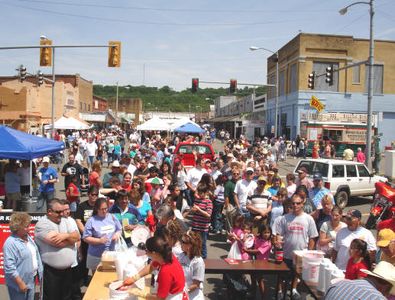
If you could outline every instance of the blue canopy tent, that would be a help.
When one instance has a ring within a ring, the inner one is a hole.
[[[38,157],[41,157],[64,150],[65,146],[63,142],[56,141],[41,137],[36,136],[5,126],[0,126],[0,159],[8,159],[31,160]]]
[[[203,133],[206,131],[199,126],[199,125],[189,122],[180,126],[173,130],[176,132],[183,133],[194,133],[198,134]]]

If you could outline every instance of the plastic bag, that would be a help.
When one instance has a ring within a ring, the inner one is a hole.
[[[236,259],[242,259],[242,255],[237,241],[234,241],[230,249],[227,257],[229,258]]]
[[[124,252],[128,250],[128,247],[125,241],[121,235],[115,243],[114,250],[117,252]]]

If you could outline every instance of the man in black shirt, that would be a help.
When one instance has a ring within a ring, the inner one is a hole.
[[[82,166],[76,161],[75,162],[75,158],[74,154],[70,154],[69,157],[69,162],[66,163],[63,167],[61,173],[61,175],[65,177],[64,184],[65,182],[65,188],[66,190],[71,181],[73,176],[77,176],[77,182],[76,184],[78,188],[80,188],[81,182],[85,182],[84,174]]]
[[[88,219],[92,216],[94,204],[98,198],[99,193],[99,189],[95,186],[90,186],[88,193],[88,200],[81,203],[78,207],[75,213],[74,218],[76,221],[79,230],[82,236],[85,226]],[[84,281],[85,285],[87,285],[88,275],[88,271],[89,271],[86,267],[86,261],[88,246],[83,240],[81,240],[80,253],[81,258],[79,262],[79,265],[81,277]]]

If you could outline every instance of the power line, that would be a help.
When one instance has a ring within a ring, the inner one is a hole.
[[[277,13],[285,13],[289,12],[294,13],[308,13],[327,12],[327,9],[317,10],[287,10],[283,9],[279,10],[271,10],[265,9],[266,10],[249,9],[251,10],[243,9],[232,10],[230,9],[222,9],[218,10],[208,9],[201,9],[195,8],[191,9],[185,8],[164,8],[144,7],[130,6],[108,5],[94,3],[94,4],[86,3],[88,4],[73,2],[60,1],[52,2],[54,1],[38,0],[19,0],[19,2],[38,3],[53,5],[58,5],[78,7],[88,7],[105,8],[135,10],[159,11],[178,12],[206,13]]]
[[[12,4],[3,2],[0,2],[0,4],[30,10],[57,15],[88,19],[104,21],[109,22],[124,23],[133,24],[156,25],[179,26],[251,26],[273,24],[296,22],[300,20],[289,20],[271,21],[261,22],[239,23],[179,23],[163,22],[141,21],[135,21],[123,19],[119,19],[99,17],[84,15],[68,13],[50,10],[41,8],[37,8]]]

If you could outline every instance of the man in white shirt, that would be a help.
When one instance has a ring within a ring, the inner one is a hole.
[[[196,188],[203,175],[207,173],[206,169],[204,167],[205,161],[200,157],[196,159],[196,166],[188,171],[187,174],[186,182],[185,182],[188,188],[187,198],[188,204],[188,205],[192,206],[194,197],[194,194],[196,190]]]
[[[87,160],[88,166],[90,170],[91,168],[95,158],[97,155],[98,146],[97,145],[92,136],[88,138],[88,143],[86,144]]]
[[[367,250],[369,251],[371,262],[375,262],[375,254],[377,249],[376,245],[376,241],[371,231],[361,226],[361,219],[362,215],[360,211],[355,209],[348,211],[346,218],[347,220],[347,226],[339,230],[336,236],[332,260],[335,261],[336,266],[341,270],[345,271],[349,258],[349,248],[352,240],[356,239],[360,239],[364,240],[367,244]]]
[[[247,215],[249,215],[249,212],[246,207],[247,203],[247,200],[248,196],[252,196],[254,192],[254,191],[257,187],[257,183],[253,180],[254,169],[250,167],[246,169],[246,178],[238,181],[235,186],[234,193],[234,199],[236,208],[238,209],[240,213]]]

